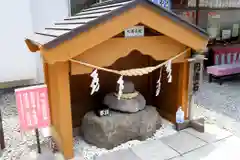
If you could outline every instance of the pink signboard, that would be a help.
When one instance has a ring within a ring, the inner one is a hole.
[[[16,89],[15,92],[16,98],[16,102],[18,110],[19,118],[20,122],[20,126],[22,130],[31,130],[33,129],[46,127],[50,125],[50,117],[49,110],[48,97],[48,93],[46,85],[37,85],[39,86],[34,86]]]

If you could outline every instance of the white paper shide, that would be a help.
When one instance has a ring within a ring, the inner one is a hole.
[[[93,78],[91,84],[90,88],[91,87],[92,88],[91,92],[91,96],[92,95],[99,90],[100,86],[99,81],[97,69],[95,69],[91,74],[90,76]]]
[[[170,59],[165,66],[166,68],[166,70],[168,74],[167,79],[168,77],[168,83],[171,83],[172,81],[172,63]]]
[[[120,76],[120,77],[117,82],[119,86],[118,95],[118,96],[119,101],[121,97],[123,92],[124,87],[124,83],[123,76]]]

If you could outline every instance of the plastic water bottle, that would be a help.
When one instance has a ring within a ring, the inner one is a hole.
[[[177,111],[176,114],[176,123],[184,123],[184,113],[181,107],[182,106],[180,106]]]

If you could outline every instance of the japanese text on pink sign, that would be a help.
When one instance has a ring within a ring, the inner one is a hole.
[[[20,122],[20,126],[22,130],[29,130],[38,128],[42,128],[46,127],[50,125],[49,107],[48,100],[48,94],[46,85],[42,85],[38,86],[35,86],[17,89],[15,90],[16,100],[18,111]]]

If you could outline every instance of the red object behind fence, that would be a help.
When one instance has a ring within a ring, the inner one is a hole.
[[[38,128],[42,128],[46,127],[50,125],[50,117],[49,110],[48,97],[48,93],[46,85],[38,85],[40,86],[35,86],[22,88],[18,89],[15,90],[16,100],[18,111],[20,123],[20,126],[22,130],[30,130]]]
[[[240,63],[240,47],[223,47],[214,49],[213,48],[214,52],[214,65],[228,64],[239,63]]]

